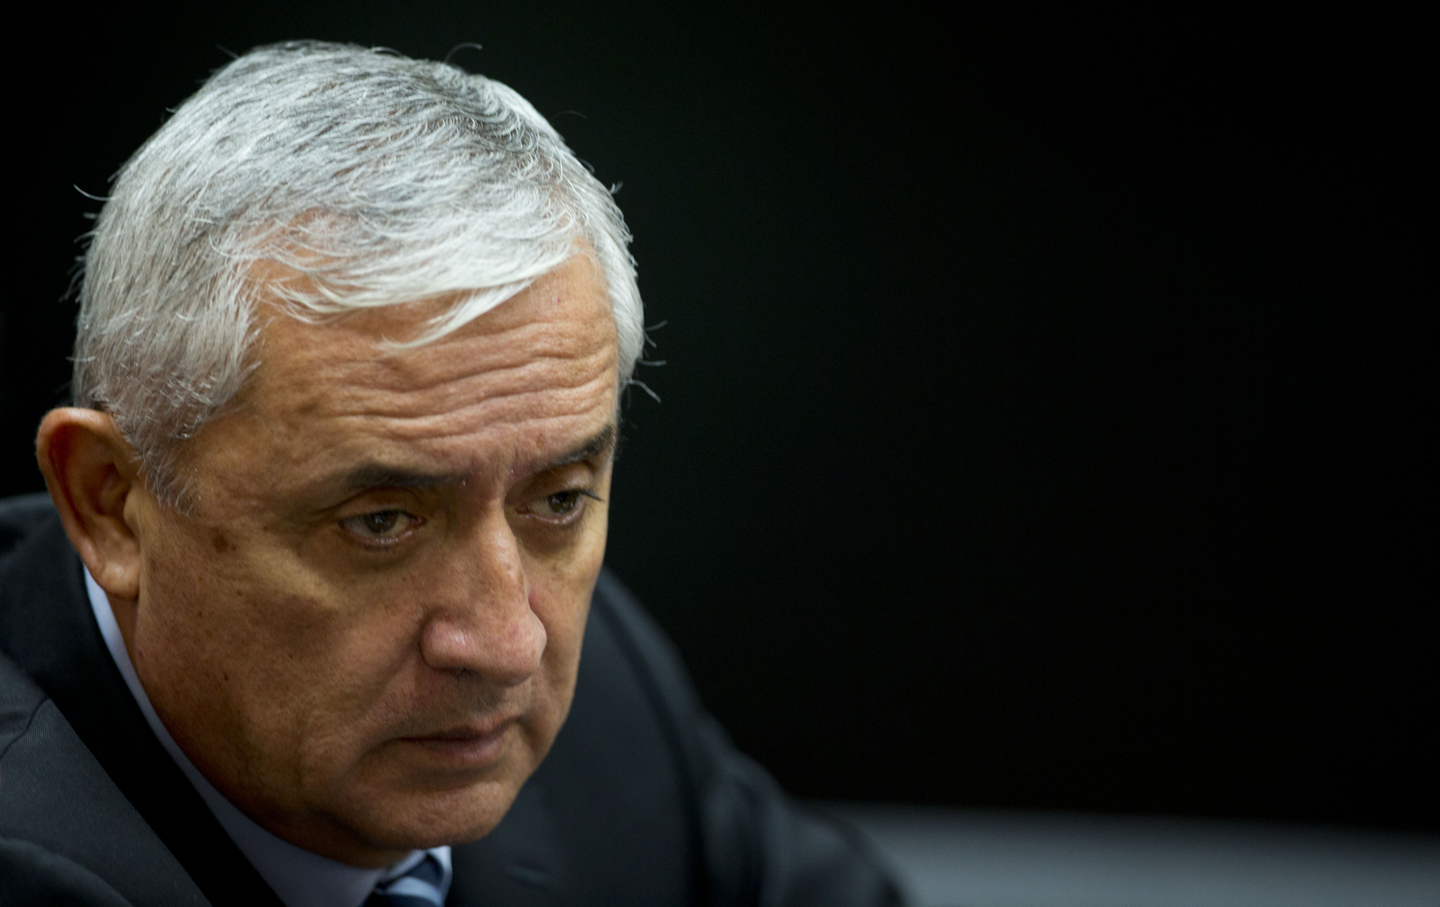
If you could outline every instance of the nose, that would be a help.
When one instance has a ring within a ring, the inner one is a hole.
[[[436,670],[472,673],[495,685],[512,686],[522,683],[537,671],[547,642],[546,629],[530,606],[528,585],[518,544],[508,522],[499,514],[499,519],[487,520],[459,546],[454,554],[456,579],[447,600],[428,619],[421,633],[421,654],[426,664]]]

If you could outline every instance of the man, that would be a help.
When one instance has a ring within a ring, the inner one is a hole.
[[[837,827],[799,812],[702,712],[668,643],[602,564],[619,397],[643,346],[641,311],[624,223],[612,200],[529,104],[505,86],[443,65],[336,45],[296,43],[257,49],[218,72],[121,170],[86,254],[71,406],[47,414],[36,444],[50,499],[14,499],[0,514],[0,888],[12,903],[333,905],[390,904],[865,904],[894,902],[895,892],[860,844]]]

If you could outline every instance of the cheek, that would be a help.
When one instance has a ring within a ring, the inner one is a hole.
[[[404,628],[376,625],[399,615],[342,608],[315,590],[297,593],[311,585],[303,575],[289,576],[280,556],[250,557],[241,543],[217,555],[208,534],[195,533],[201,544],[175,544],[155,553],[137,625],[137,648],[167,707],[162,713],[187,726],[204,727],[234,752],[243,752],[247,758],[274,761],[286,753],[349,750],[383,714],[376,713],[406,656]]]
[[[218,676],[230,682],[237,644],[245,639],[241,627],[245,610],[234,591],[245,587],[200,550],[192,534],[172,533],[147,549],[142,564],[139,601],[136,616],[135,647],[137,660],[156,668],[165,667],[179,675],[172,682],[191,678],[208,682]]]

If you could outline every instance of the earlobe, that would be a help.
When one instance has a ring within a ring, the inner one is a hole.
[[[138,492],[143,493],[132,451],[109,414],[94,410],[70,407],[53,410],[43,419],[36,440],[37,461],[69,538],[95,580],[112,598],[131,599],[138,597],[140,550],[133,509],[127,512],[127,501]]]

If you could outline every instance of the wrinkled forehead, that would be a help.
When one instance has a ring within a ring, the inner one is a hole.
[[[396,436],[423,438],[455,431],[458,423],[477,430],[488,423],[531,424],[577,417],[597,409],[614,410],[618,387],[616,329],[603,278],[590,256],[579,253],[514,296],[445,335],[406,346],[456,303],[449,295],[315,317],[299,317],[281,302],[262,300],[257,311],[255,369],[238,403],[253,417],[293,430],[335,419]]]

